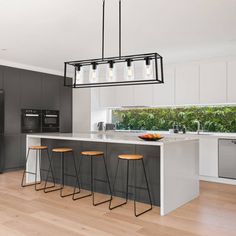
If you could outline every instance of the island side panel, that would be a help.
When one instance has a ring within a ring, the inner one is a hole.
[[[188,202],[199,196],[199,140],[189,140],[187,141],[176,142],[170,143],[165,143],[162,148],[161,163],[161,215],[165,215]]]
[[[36,151],[34,150],[30,150],[27,163],[26,164],[26,171],[29,172],[36,173]],[[28,148],[31,146],[40,146],[41,144],[41,140],[40,138],[28,137],[27,135],[26,140],[26,156],[27,158]],[[29,184],[35,182],[35,176],[32,174],[30,174],[26,173],[26,180],[25,180],[27,184]],[[37,181],[40,181],[40,175],[39,164],[41,156],[39,156],[37,165],[38,169],[37,173],[38,173],[37,177]]]

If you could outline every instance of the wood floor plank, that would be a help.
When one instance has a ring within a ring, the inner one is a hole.
[[[108,210],[108,204],[104,204],[96,207],[92,205],[91,198],[87,198],[77,201],[73,201],[70,197],[61,199],[58,192],[46,194],[42,191],[36,192],[33,187],[21,188],[20,183],[22,172],[18,171],[0,175],[0,235],[9,236],[35,235],[76,236],[113,236],[155,236],[235,236],[236,232],[236,186],[215,183],[201,182],[200,186],[201,192],[200,197],[194,200],[162,218],[159,214],[160,210],[157,206],[151,211],[137,218],[133,214],[133,202],[129,201],[127,205],[123,206],[112,211]],[[98,198],[108,197],[100,194],[99,194]],[[148,207],[144,204],[140,204],[139,207]],[[71,191],[70,187],[67,191]]]

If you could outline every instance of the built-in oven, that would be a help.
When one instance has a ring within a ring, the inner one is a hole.
[[[42,110],[42,132],[59,132],[59,124],[60,126],[59,117],[59,111],[57,110]]]
[[[41,132],[41,110],[35,109],[22,109],[21,112],[21,132],[24,133],[37,133]]]

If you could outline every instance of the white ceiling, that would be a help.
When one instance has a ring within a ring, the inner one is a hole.
[[[63,71],[63,62],[68,60],[81,59],[87,59],[101,56],[101,12],[102,0],[0,0],[0,63],[8,61],[47,69],[59,72]],[[174,58],[188,58],[199,55],[203,56],[212,54],[223,55],[236,54],[236,0],[123,0],[123,54],[131,54],[151,52],[159,52],[168,61]],[[106,0],[106,56],[114,56],[118,54],[118,0]]]

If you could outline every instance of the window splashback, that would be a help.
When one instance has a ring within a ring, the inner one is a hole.
[[[189,107],[167,108],[153,108],[131,109],[118,109],[112,111],[112,122],[116,124],[118,130],[167,130],[172,129],[174,124],[177,124],[182,126],[184,125],[188,131],[196,131],[197,127],[196,119],[200,122],[203,130],[210,132],[229,132],[236,133],[236,106],[210,106],[208,107]]]

